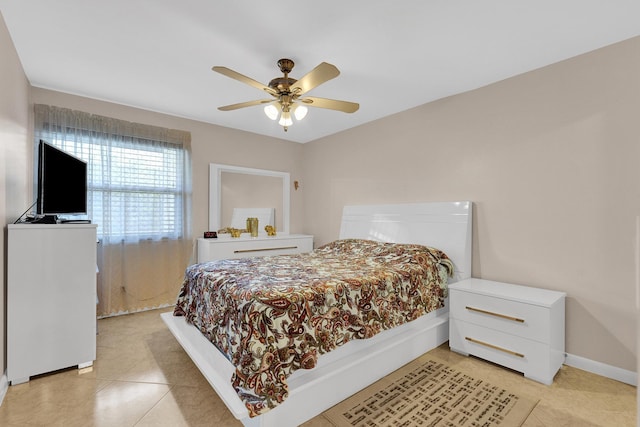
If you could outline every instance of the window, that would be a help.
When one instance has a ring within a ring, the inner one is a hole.
[[[147,239],[184,238],[187,228],[188,197],[184,197],[188,190],[188,151],[183,143],[168,141],[166,135],[172,135],[179,131],[163,130],[157,138],[130,136],[140,132],[140,125],[127,122],[124,131],[120,121],[54,107],[36,106],[66,111],[65,120],[59,120],[59,115],[48,112],[47,117],[54,115],[58,121],[42,120],[36,133],[37,140],[41,139],[87,162],[88,168],[88,217],[97,224],[99,237],[108,237],[113,239],[130,238]],[[69,125],[66,115],[88,115],[89,122],[77,127]],[[118,123],[114,130],[105,131],[103,121]]]

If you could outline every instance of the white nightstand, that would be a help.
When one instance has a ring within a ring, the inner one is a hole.
[[[565,293],[518,285],[471,278],[450,285],[450,332],[449,345],[452,350],[465,355],[471,354],[524,373],[526,377],[545,384],[551,384],[556,373],[564,362],[565,354]]]

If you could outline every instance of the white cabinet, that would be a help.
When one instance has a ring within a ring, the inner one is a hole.
[[[292,254],[308,252],[313,249],[313,236],[300,234],[285,234],[273,236],[265,236],[251,237],[248,235],[244,234],[238,238],[233,238],[225,236],[212,239],[198,238],[198,254],[197,259],[199,263],[222,259],[231,259],[248,257]]]
[[[8,229],[7,284],[7,378],[13,384],[25,382],[32,376],[74,366],[84,367],[92,365],[96,357],[96,224],[9,224]]]
[[[524,373],[525,377],[547,384],[551,384],[556,373],[564,362],[565,334],[565,293],[518,285],[471,278],[450,285],[450,336],[449,345],[452,350],[466,355],[471,354]]]

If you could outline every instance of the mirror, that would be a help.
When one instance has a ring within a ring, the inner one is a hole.
[[[209,230],[214,231],[230,226],[233,208],[275,208],[275,225],[278,234],[289,234],[290,190],[290,173],[250,168],[212,163],[210,167]],[[263,230],[265,224],[259,224],[259,229]]]

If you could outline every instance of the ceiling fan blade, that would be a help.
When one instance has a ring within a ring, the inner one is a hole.
[[[291,92],[292,92],[299,96],[307,92],[325,82],[336,77],[340,74],[339,70],[333,65],[325,62],[322,62],[312,70],[292,84],[290,88]]]
[[[298,100],[306,105],[314,107],[321,108],[336,110],[341,111],[347,113],[353,113],[359,109],[359,105],[360,104],[346,101],[335,100],[323,98],[311,97],[299,98]]]
[[[224,111],[229,111],[238,109],[257,105],[270,103],[273,102],[273,99],[265,99],[261,100],[258,100],[250,101],[234,104],[223,106],[218,108],[219,110]]]
[[[215,66],[211,68],[214,71],[249,85],[266,92],[274,96],[277,96],[277,92],[276,92],[271,88],[253,79],[239,73],[226,67],[220,66]]]

